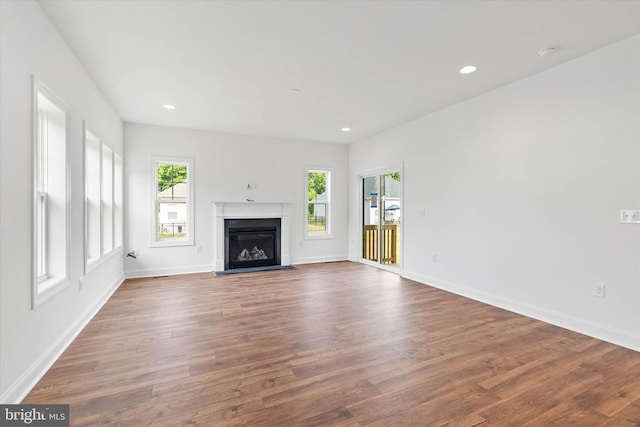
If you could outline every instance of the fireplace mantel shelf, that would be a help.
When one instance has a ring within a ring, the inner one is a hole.
[[[210,203],[217,209],[223,209],[227,208],[234,209],[241,209],[249,211],[255,211],[267,209],[271,208],[277,208],[286,209],[293,204],[289,202],[275,201],[211,201]]]
[[[214,208],[214,214],[216,217],[229,218],[255,218],[288,217],[290,208],[292,203],[286,202],[256,201],[252,202],[244,201],[210,201]]]

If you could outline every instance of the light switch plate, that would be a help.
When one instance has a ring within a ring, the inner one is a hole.
[[[640,223],[640,210],[628,209],[622,209],[620,212],[620,222],[623,223]]]

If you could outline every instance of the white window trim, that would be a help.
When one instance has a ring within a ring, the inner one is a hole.
[[[69,146],[68,142],[69,128],[68,106],[51,90],[42,82],[32,75],[32,183],[31,187],[33,193],[31,211],[32,234],[31,239],[32,276],[31,281],[31,308],[35,309],[58,293],[70,284],[69,274],[70,270],[70,199],[69,160]],[[64,274],[56,277],[49,277],[45,274],[39,274],[37,263],[38,252],[37,235],[38,231],[35,211],[38,204],[37,199],[43,196],[37,190],[38,147],[38,135],[40,128],[38,117],[38,96],[40,92],[51,102],[65,114],[65,132],[64,155],[65,162],[64,179],[64,221],[65,225],[64,242]]]
[[[113,150],[113,252],[122,252],[124,238],[123,234],[124,230],[124,157],[119,153]]]
[[[87,274],[100,264],[102,263],[102,222],[102,210],[101,206],[102,192],[102,185],[101,181],[102,177],[102,142],[89,129],[85,120],[84,124],[83,145],[83,171],[84,193],[84,258],[85,274]],[[99,194],[98,199],[100,206],[98,216],[99,227],[100,231],[97,236],[98,238],[98,256],[90,259],[88,255],[89,234],[88,225],[89,210],[87,204],[87,177],[89,172],[87,169],[87,133],[91,133],[97,140],[98,144],[98,167],[97,173],[99,177],[98,192]]]
[[[151,202],[150,221],[150,247],[157,247],[193,246],[195,234],[194,207],[195,200],[194,195],[195,182],[194,175],[194,158],[189,158],[166,156],[152,156],[150,164],[150,180]],[[187,165],[188,199],[187,206],[188,230],[187,237],[182,239],[175,239],[159,240],[156,236],[157,214],[157,164],[170,164]]]
[[[118,232],[122,233],[122,229],[118,230],[116,228],[115,206],[116,202],[116,176],[115,159],[118,155],[122,162],[122,156],[107,144],[104,143],[90,130],[85,120],[84,124],[83,147],[84,199],[84,273],[88,274],[114,256],[123,252],[122,247],[122,239],[121,237],[119,245],[115,245],[115,239]],[[99,226],[98,240],[99,256],[89,259],[88,254],[89,235],[88,226],[87,186],[87,176],[88,172],[86,158],[86,142],[87,132],[91,133],[98,143],[98,152],[99,166],[97,171],[99,179],[99,195],[100,211],[98,216]],[[111,179],[113,187],[112,198],[112,206],[114,207],[111,218],[112,226],[112,237],[114,244],[110,250],[105,251],[103,246],[104,240],[103,194],[103,182],[104,178],[103,169],[103,147],[108,147],[112,152],[112,168]],[[122,187],[119,194],[122,195]],[[121,175],[124,170],[120,170]],[[122,205],[122,199],[119,204]]]
[[[101,204],[101,257],[111,253],[115,250],[114,243],[114,214],[113,210],[114,202],[114,150],[108,145],[104,143],[101,143],[101,154],[100,158],[101,166],[101,175],[100,180],[101,192],[100,190],[101,196],[100,200]],[[105,149],[110,150],[109,161],[109,171],[106,171],[105,166]],[[109,240],[111,244],[110,248],[105,248],[108,234],[105,232],[107,223],[111,223],[108,228],[110,232]],[[105,204],[106,200],[110,201],[109,205],[111,214],[106,219],[105,216],[106,209]],[[110,199],[105,198],[105,184],[108,183],[111,196]],[[107,176],[108,180],[104,178]]]
[[[333,205],[332,201],[333,185],[333,169],[326,167],[313,167],[309,166],[305,167],[304,176],[304,201],[303,205],[304,209],[303,232],[304,239],[308,240],[333,239]],[[310,233],[308,230],[308,208],[309,204],[308,197],[308,176],[309,172],[320,172],[327,173],[328,182],[327,183],[327,199],[326,203],[327,207],[326,232],[320,232]]]
[[[47,278],[47,274],[46,271],[41,271],[41,264],[46,264],[46,260],[47,256],[46,251],[46,225],[44,225],[36,218],[41,217],[44,217],[46,222],[47,192],[37,191],[36,190],[34,214],[36,217],[34,224],[34,230],[35,234],[34,243],[35,249],[33,250],[40,252],[35,255],[36,271],[35,276],[38,283],[44,282]],[[38,248],[37,244],[38,239],[42,240],[45,243]],[[44,266],[43,270],[47,270]],[[42,260],[39,263],[38,260]]]
[[[85,274],[88,274],[96,269],[101,265],[105,263],[119,254],[123,254],[122,245],[121,247],[116,248],[109,252],[102,255],[98,258],[94,259],[86,264]]]

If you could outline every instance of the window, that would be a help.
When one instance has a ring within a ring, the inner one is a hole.
[[[162,159],[154,158],[152,162],[153,168],[153,188],[154,200],[152,220],[153,228],[152,246],[193,245],[193,211],[192,207],[193,195],[193,161],[189,159]]]
[[[306,211],[307,215],[306,230],[307,237],[321,237],[330,235],[330,171],[326,170],[308,169],[306,175],[306,190],[307,196]]]
[[[109,254],[122,245],[122,158],[104,143],[85,127],[85,263],[85,274],[105,259],[104,256]]]
[[[34,246],[33,255],[32,304],[33,309],[58,291],[68,283],[69,261],[69,245],[68,170],[66,132],[66,108],[63,102],[34,77],[33,142],[34,146],[33,173],[34,178],[33,197],[33,241]]]
[[[113,197],[113,225],[114,247],[118,248],[122,246],[123,236],[123,163],[122,158],[119,154],[114,153]]]
[[[101,232],[102,228],[101,223],[101,160],[102,156],[101,151],[101,144],[97,137],[87,130],[85,130],[85,230],[86,260],[87,266],[99,260],[102,254]]]
[[[113,152],[109,147],[103,144],[102,147],[102,250],[103,254],[109,253],[114,248],[113,243]]]

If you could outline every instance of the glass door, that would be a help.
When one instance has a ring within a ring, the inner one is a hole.
[[[385,265],[400,265],[400,250],[401,198],[400,171],[385,174],[363,177],[362,181],[363,199],[363,246],[362,259]]]

